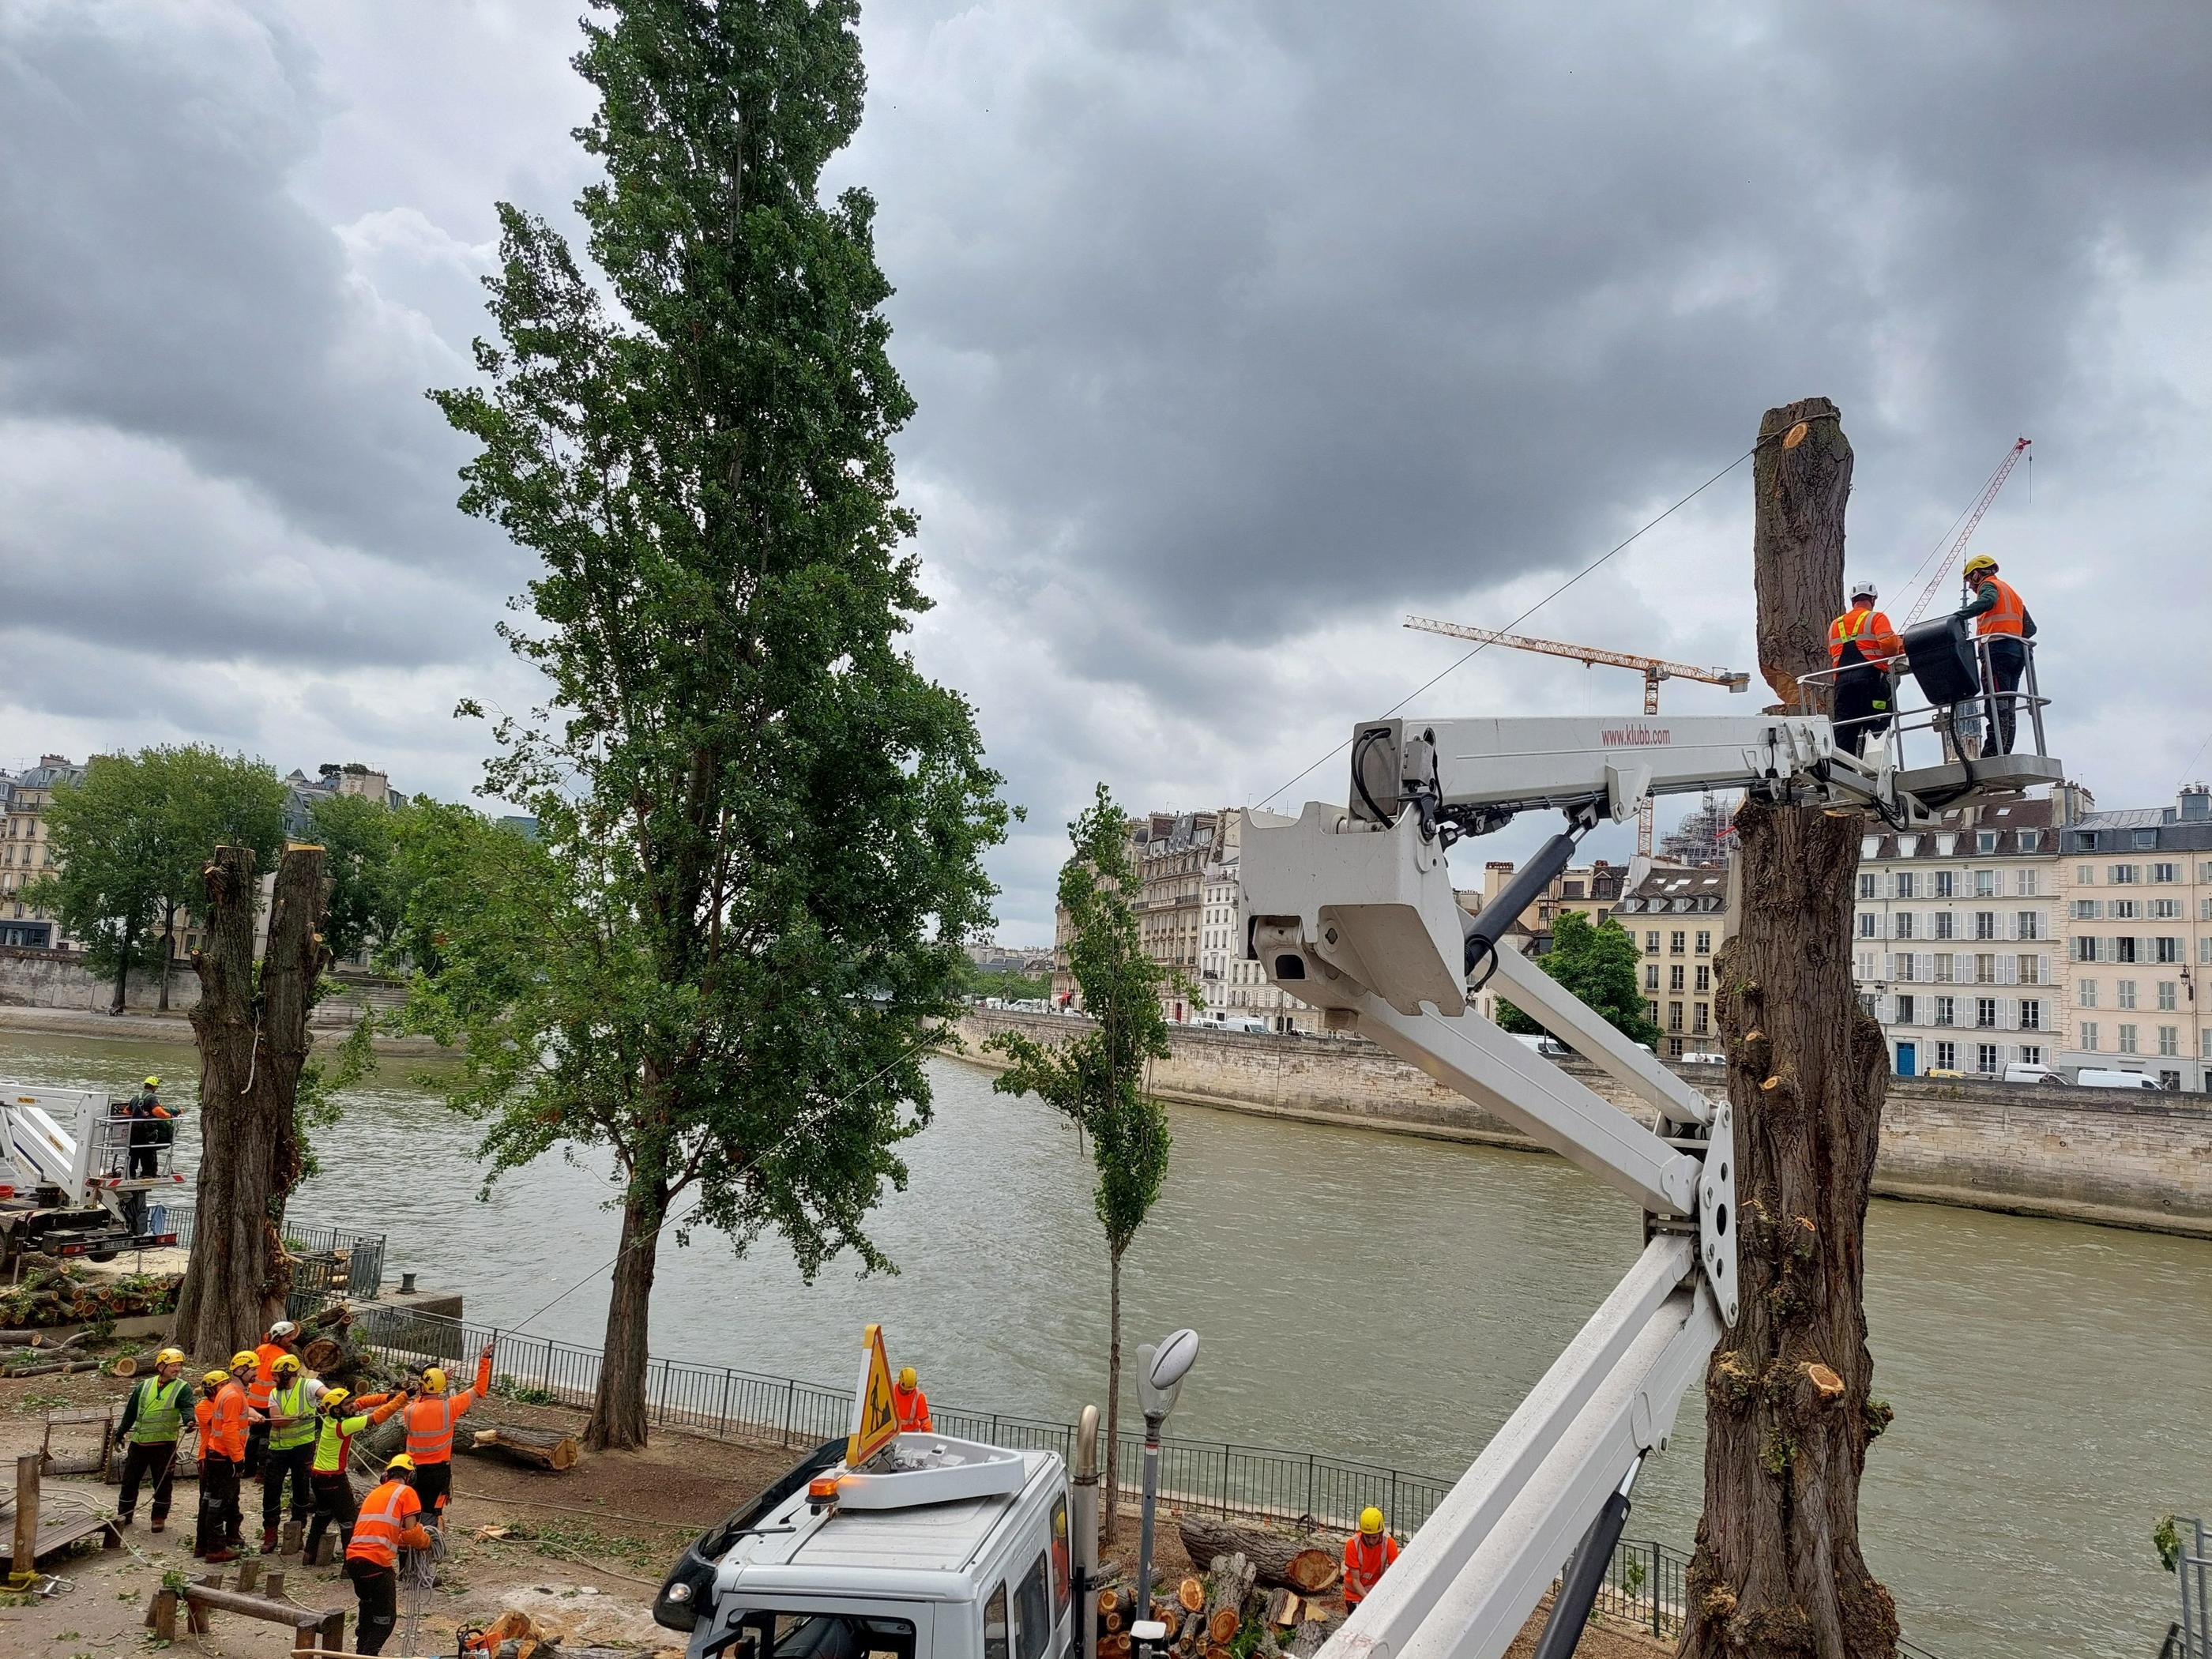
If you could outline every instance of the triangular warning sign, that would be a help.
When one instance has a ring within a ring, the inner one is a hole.
[[[862,1359],[849,1431],[846,1465],[856,1470],[886,1446],[897,1434],[896,1414],[893,1401],[891,1375],[879,1325],[870,1323],[864,1330]]]

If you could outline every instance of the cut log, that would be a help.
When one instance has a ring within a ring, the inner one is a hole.
[[[1288,1650],[1293,1659],[1309,1659],[1318,1651],[1327,1639],[1326,1626],[1317,1619],[1310,1617],[1298,1626]]]
[[[1210,1643],[1204,1649],[1205,1659],[1233,1659],[1231,1650],[1224,1644]]]
[[[1109,1585],[1099,1589],[1097,1595],[1097,1612],[1101,1616],[1121,1614],[1132,1603],[1133,1598],[1129,1590],[1119,1585]]]
[[[343,1343],[329,1337],[318,1337],[307,1345],[302,1357],[307,1367],[319,1376],[338,1367],[348,1358],[348,1349]]]
[[[1249,1559],[1241,1553],[1232,1552],[1213,1558],[1200,1640],[1204,1649],[1226,1645],[1234,1639],[1243,1624],[1244,1606],[1254,1588],[1255,1571]]]
[[[1206,1590],[1202,1581],[1195,1576],[1185,1576],[1179,1582],[1176,1592],[1177,1600],[1182,1608],[1187,1613],[1198,1613],[1203,1610],[1206,1603]]]
[[[1208,1613],[1207,1631],[1211,1640],[1215,1644],[1224,1645],[1234,1639],[1243,1623],[1240,1611],[1235,1607],[1221,1607]]]
[[[456,1436],[456,1449],[473,1454],[493,1455],[543,1469],[563,1472],[574,1465],[580,1455],[580,1445],[573,1436],[520,1425],[493,1423]]]
[[[1334,1553],[1315,1546],[1313,1536],[1206,1515],[1186,1514],[1176,1517],[1183,1545],[1194,1566],[1209,1570],[1218,1558],[1232,1551],[1243,1553],[1253,1565],[1258,1583],[1287,1586],[1308,1595],[1325,1591],[1335,1583],[1340,1569]]]
[[[1117,1612],[1109,1611],[1101,1615],[1101,1623],[1103,1632],[1109,1633],[1117,1632],[1121,1628],[1123,1621],[1121,1615]]]

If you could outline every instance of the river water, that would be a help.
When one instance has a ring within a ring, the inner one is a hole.
[[[1897,1409],[1893,1429],[1873,1448],[1862,1499],[1867,1555],[1897,1596],[1907,1635],[1945,1659],[2021,1659],[2058,1653],[2141,1659],[2155,1651],[2175,1598],[2148,1540],[2157,1516],[2212,1504],[2212,1243],[1879,1200],[1868,1224],[1869,1303],[1877,1389]],[[1188,1323],[1205,1345],[1171,1427],[1179,1435],[1326,1452],[1447,1478],[1464,1467],[1635,1257],[1638,1220],[1620,1200],[1555,1158],[1177,1107],[1167,1188],[1125,1263],[1128,1344]],[[772,1240],[738,1260],[712,1234],[662,1251],[651,1340],[654,1352],[848,1387],[862,1323],[881,1321],[896,1364],[915,1364],[939,1402],[1065,1420],[1103,1393],[1106,1261],[1073,1133],[1039,1103],[994,1095],[982,1073],[933,1061],[936,1121],[906,1148],[912,1180],[879,1209],[872,1232],[902,1271],[872,1279],[834,1261],[810,1287]],[[323,1171],[295,1200],[301,1218],[387,1231],[389,1270],[416,1268],[427,1286],[464,1288],[471,1321],[511,1327],[580,1279],[584,1285],[529,1324],[535,1334],[597,1342],[617,1223],[601,1160],[549,1156],[479,1199],[472,1133],[389,1060],[351,1096],[344,1122],[319,1138]],[[153,1070],[188,1104],[198,1066],[189,1047],[0,1031],[0,1078],[124,1089]],[[1629,1532],[1688,1550],[1700,1499],[1704,1416],[1693,1390],[1671,1447],[1640,1482]]]

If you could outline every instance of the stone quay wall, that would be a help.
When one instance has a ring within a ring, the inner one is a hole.
[[[1873,1189],[1884,1196],[2212,1237],[2212,1096],[1898,1078],[1890,1083]],[[1281,1118],[1539,1151],[1525,1136],[1401,1060],[1364,1039],[1248,1035],[1181,1027],[1172,1032],[1170,1057],[1153,1064],[1153,1091],[1171,1101]],[[997,1030],[1018,1030],[1044,1042],[1065,1041],[1086,1024],[1074,1018],[976,1010],[960,1019],[945,1054],[995,1071],[1004,1064],[981,1045]],[[1596,1069],[1571,1060],[1565,1068],[1607,1099],[1649,1115]],[[1724,1084],[1720,1066],[1676,1066],[1692,1086],[1717,1096]]]

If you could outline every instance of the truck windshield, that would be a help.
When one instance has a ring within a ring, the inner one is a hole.
[[[718,1651],[726,1659],[915,1659],[915,1626],[908,1620],[864,1614],[840,1614],[757,1609],[744,1613]]]

